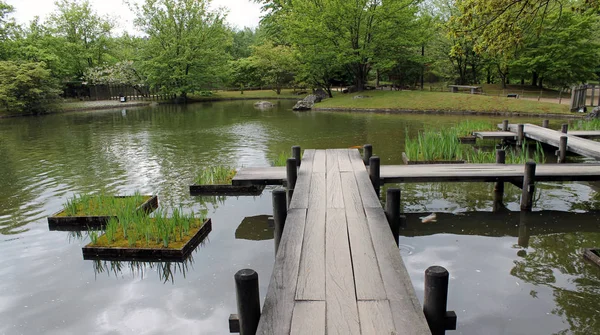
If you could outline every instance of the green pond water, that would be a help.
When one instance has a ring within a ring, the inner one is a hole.
[[[444,128],[473,116],[385,115],[351,113],[291,112],[292,101],[280,101],[274,109],[263,111],[255,109],[252,101],[100,111],[0,120],[0,334],[228,334],[228,314],[236,312],[233,273],[242,268],[253,268],[259,273],[261,296],[265,296],[274,261],[272,234],[265,217],[272,213],[270,187],[259,197],[190,197],[188,187],[198,170],[211,165],[223,164],[238,167],[267,166],[278,154],[296,144],[306,148],[344,148],[370,143],[383,164],[400,164],[406,131],[412,136],[425,127]],[[600,268],[582,259],[581,248],[600,246],[600,224],[596,210],[600,208],[599,184],[574,182],[566,183],[538,183],[533,213],[524,216],[518,213],[520,190],[506,183],[505,210],[493,214],[492,183],[435,183],[391,185],[402,189],[403,211],[407,213],[407,225],[400,234],[400,250],[417,294],[422,300],[425,268],[439,264],[450,270],[449,308],[458,314],[458,329],[447,334],[600,334]],[[182,206],[186,212],[208,210],[214,226],[207,240],[183,263],[114,262],[82,260],[81,248],[89,242],[86,232],[49,231],[46,217],[60,210],[64,202],[74,194],[102,190],[113,194],[157,193],[162,207]],[[437,222],[421,223],[419,217],[438,212]],[[542,120],[511,118],[511,122],[537,122]],[[563,121],[551,120],[551,126],[558,128]]]

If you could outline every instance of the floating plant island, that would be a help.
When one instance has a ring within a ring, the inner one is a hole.
[[[154,217],[140,214],[110,219],[107,224],[103,235],[98,236],[97,232],[91,230],[90,235],[91,242],[82,249],[84,259],[99,260],[157,260],[184,261],[191,253],[206,237],[212,229],[212,219],[198,218],[192,214],[186,215],[175,209],[171,218],[167,216],[162,212],[157,212]]]
[[[236,170],[229,167],[220,166],[216,166],[203,169],[196,178],[193,185],[190,185],[189,189],[192,196],[215,195],[260,195],[264,189],[264,185],[253,185],[243,186],[231,185],[231,182],[236,173]]]
[[[158,207],[158,197],[155,195],[141,195],[137,193],[131,196],[117,196],[100,194],[96,195],[92,195],[86,194],[77,196],[67,201],[62,210],[47,218],[49,226],[49,230],[61,230],[66,231],[96,229],[102,229],[109,220],[124,212],[131,212],[150,213]]]

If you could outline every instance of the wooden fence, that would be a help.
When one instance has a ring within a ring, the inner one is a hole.
[[[128,100],[165,100],[175,98],[171,95],[161,94],[159,88],[151,88],[146,86],[140,87],[135,87],[127,85],[89,85],[90,100],[118,100],[122,97],[124,97]]]
[[[571,111],[576,111],[581,109],[587,106],[596,106],[600,105],[600,90],[598,96],[598,100],[596,104],[594,103],[596,94],[597,85],[591,84],[583,84],[585,85],[574,86],[572,89],[571,100],[570,107]],[[588,96],[590,96],[589,105],[588,102]]]

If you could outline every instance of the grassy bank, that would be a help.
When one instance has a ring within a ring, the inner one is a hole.
[[[492,96],[476,95],[460,93],[416,91],[366,91],[359,93],[337,95],[316,105],[316,109],[337,109],[360,110],[379,109],[393,111],[421,111],[464,112],[500,113],[541,114],[570,114],[568,106],[558,104]],[[356,95],[368,96],[368,98],[354,99]]]

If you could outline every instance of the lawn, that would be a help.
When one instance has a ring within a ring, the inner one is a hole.
[[[461,93],[417,91],[382,91],[376,90],[350,94],[337,95],[316,105],[315,108],[379,109],[423,111],[456,111],[497,112],[557,114],[570,114],[568,106],[551,103],[528,100]],[[368,98],[353,99],[357,95],[366,95]]]

